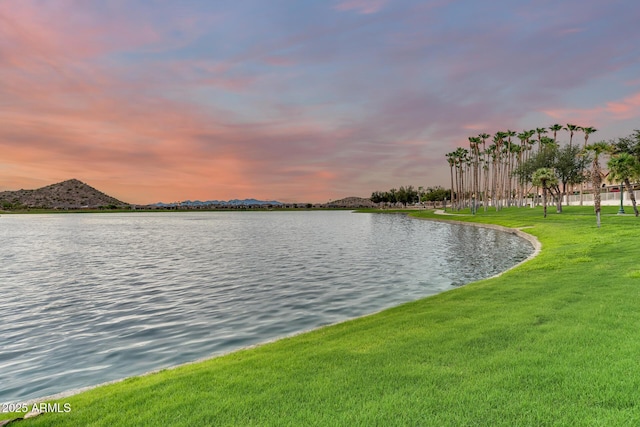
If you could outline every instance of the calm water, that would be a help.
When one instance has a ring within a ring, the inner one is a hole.
[[[0,402],[17,402],[117,379],[202,358],[316,327],[341,321],[436,293],[501,272],[527,257],[533,250],[530,244],[511,234],[486,229],[416,220],[399,215],[354,214],[347,212],[218,212],[210,213],[169,213],[41,215],[2,215],[0,225]]]

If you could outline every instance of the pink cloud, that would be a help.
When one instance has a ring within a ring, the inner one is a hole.
[[[488,123],[471,123],[463,125],[463,128],[469,130],[476,132],[482,132],[487,131],[485,130],[491,127],[486,124]]]
[[[571,121],[577,123],[589,123],[593,124],[597,121],[619,121],[640,117],[640,91],[617,101],[611,101],[604,104],[606,105],[591,108],[581,109],[550,109],[542,111],[553,119],[558,120]]]
[[[607,103],[605,110],[610,113],[618,120],[628,119],[640,116],[640,92],[633,95],[627,97],[617,102],[611,102]]]

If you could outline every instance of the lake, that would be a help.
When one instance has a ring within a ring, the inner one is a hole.
[[[532,254],[532,244],[510,233],[476,227],[412,219],[402,215],[362,214],[342,211],[274,212],[218,212],[2,215],[0,225],[0,402],[18,402],[102,383],[227,352],[370,313],[447,290],[504,271]]]

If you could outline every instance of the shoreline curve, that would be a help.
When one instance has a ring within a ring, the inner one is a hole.
[[[89,386],[69,390],[51,395],[27,400],[24,403],[30,406],[37,403],[63,399],[87,392],[99,387],[106,386],[119,383],[131,378],[143,377],[159,373],[163,371],[172,370],[226,356],[233,353],[259,347],[268,344],[325,328],[362,318],[375,315],[379,313],[393,308],[398,306],[384,308],[371,313],[366,314],[334,323],[296,332],[291,334],[275,338],[262,342],[235,349],[227,352],[207,356],[191,361],[167,367],[156,369],[143,373],[113,380]],[[534,252],[525,259],[514,265],[508,269],[489,277],[464,284],[463,286],[473,283],[498,277],[511,270],[529,261],[537,256],[542,249],[542,245],[536,237],[530,234],[524,232],[517,228],[511,228],[493,224],[473,223],[453,219],[427,218],[423,218],[410,215],[410,212],[403,212],[402,214],[412,219],[448,223],[467,226],[473,226],[492,229],[516,235],[528,241],[534,247]],[[458,216],[457,214],[438,213],[437,211],[433,212],[439,215]],[[439,294],[451,291],[451,289],[438,293]],[[432,295],[420,298],[416,301],[432,296]]]
[[[426,218],[418,217],[406,214],[411,218],[422,220],[472,226],[497,230],[507,233],[516,235],[528,241],[534,247],[534,252],[526,258],[508,269],[494,275],[480,280],[486,280],[498,277],[511,270],[537,257],[541,251],[542,245],[537,237],[522,231],[523,228],[527,228],[529,227],[513,228],[492,224],[470,222],[454,219]],[[449,214],[443,211],[435,210],[434,213],[438,215],[457,216],[465,216],[467,215]]]

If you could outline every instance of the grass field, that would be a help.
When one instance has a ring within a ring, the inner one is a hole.
[[[301,425],[552,426],[640,426],[640,262],[640,218],[614,215],[618,208],[604,206],[602,228],[596,228],[593,208],[567,207],[562,215],[551,213],[543,220],[541,208],[512,209],[448,218],[518,227],[538,238],[544,247],[537,258],[499,277],[475,283],[372,315],[203,362],[94,389],[58,402],[71,404],[70,413],[47,414],[19,423],[24,426],[145,425],[239,425],[296,426]],[[415,217],[440,218],[429,212],[415,212]]]

